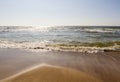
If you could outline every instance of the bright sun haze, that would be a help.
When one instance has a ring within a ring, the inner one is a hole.
[[[24,26],[25,25],[31,25],[48,26],[52,26],[57,25],[55,26],[66,25],[111,25],[119,26],[120,24],[120,0],[0,0],[0,25],[20,25]]]

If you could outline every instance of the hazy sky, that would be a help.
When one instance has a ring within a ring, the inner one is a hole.
[[[38,25],[42,26],[67,25],[120,25],[120,0],[0,0],[0,25],[32,25],[36,26]]]

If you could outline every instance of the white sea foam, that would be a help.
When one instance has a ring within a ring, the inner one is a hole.
[[[80,52],[89,53],[93,53],[104,52],[104,50],[115,50],[120,49],[120,46],[119,45],[115,45],[110,47],[102,47],[104,48],[96,47],[83,47],[85,46],[70,48],[72,47],[66,47],[68,48],[64,47],[58,47],[60,46],[56,47],[50,46],[45,46],[48,45],[48,41],[36,42],[17,42],[4,40],[0,40],[0,48],[15,48],[28,50],[34,52],[44,51],[48,50],[46,51],[50,50],[51,52],[51,50],[64,51],[69,51]]]
[[[48,41],[36,42],[17,42],[4,40],[0,40],[0,48],[21,48],[25,49],[36,48],[34,47],[39,46],[44,47],[47,42]]]
[[[85,29],[82,31],[90,32],[94,32],[92,33],[96,32],[107,33],[111,33],[120,32],[120,30],[115,30],[109,29],[105,30],[101,29]]]
[[[87,27],[75,26],[61,26],[57,27],[45,26],[0,26],[0,48],[15,48],[26,49],[32,51],[49,50],[54,50],[69,51],[86,52],[101,52],[105,50],[105,49],[114,50],[119,49],[120,47],[120,45],[114,45],[114,43],[111,44],[115,46],[111,46],[102,48],[96,47],[87,47],[90,45],[86,46],[79,46],[79,45],[76,47],[68,46],[65,44],[71,45],[83,43],[85,43],[85,42],[89,44],[91,41],[91,43],[98,42],[105,42],[120,41],[120,36],[119,38],[120,32],[120,28],[118,27],[97,27],[91,26],[93,27],[85,26]],[[51,45],[58,44],[58,46],[46,46],[50,44]],[[59,46],[59,44],[64,44],[64,46]],[[108,43],[107,43],[108,45],[110,44]],[[105,45],[104,43],[103,45]],[[95,33],[97,34],[94,34]],[[9,40],[6,40],[7,39]],[[13,41],[10,41],[11,40]],[[99,44],[98,45],[99,47]]]

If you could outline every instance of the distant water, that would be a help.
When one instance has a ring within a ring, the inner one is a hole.
[[[49,44],[50,48],[53,44],[55,48],[56,46],[62,47],[67,45],[67,49],[69,47],[77,46],[78,47],[82,46],[82,47],[87,45],[87,47],[106,47],[113,46],[117,44],[119,47],[120,37],[120,27],[118,26],[61,26],[47,27],[37,26],[39,27],[27,26],[0,26],[0,42],[1,46],[0,47],[14,47],[18,46],[22,48],[23,47],[28,48],[41,48],[39,47],[48,45],[47,46],[47,48]]]

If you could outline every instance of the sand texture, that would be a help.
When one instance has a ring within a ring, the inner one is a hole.
[[[60,67],[51,66],[47,65],[44,65],[39,67],[25,72],[25,71],[14,76],[7,79],[8,80],[2,81],[5,82],[103,82],[98,79],[90,75],[83,72],[71,69]]]

